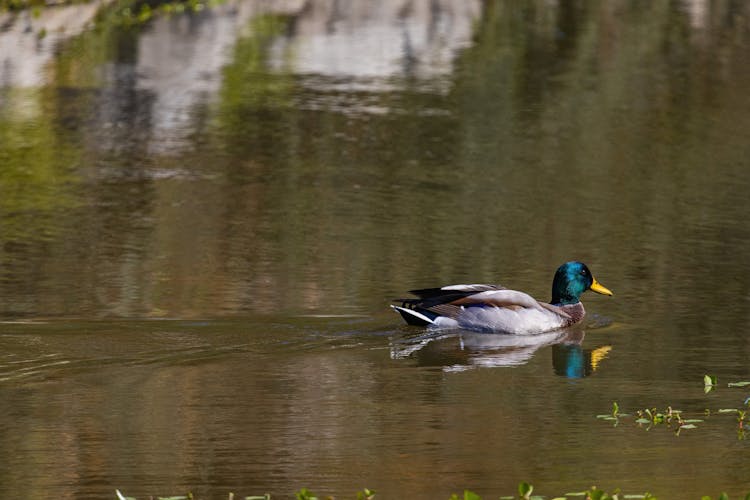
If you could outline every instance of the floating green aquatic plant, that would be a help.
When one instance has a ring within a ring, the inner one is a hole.
[[[592,485],[590,489],[578,492],[570,492],[560,496],[552,497],[551,500],[566,500],[580,497],[584,500],[611,500],[632,499],[657,500],[656,497],[647,492],[643,494],[622,494],[618,488],[611,494]],[[509,496],[502,496],[499,500],[542,500],[548,498],[544,496],[531,496],[534,488],[530,483],[524,481],[519,483],[518,490],[519,497]],[[463,500],[481,500],[480,496],[467,490],[464,493]],[[453,493],[449,500],[459,500],[462,498]]]
[[[704,393],[709,393],[717,384],[717,378],[716,376],[708,375],[704,375]]]
[[[459,497],[456,493],[452,494],[449,500],[481,500],[480,496],[468,490],[464,490],[463,496]]]
[[[706,393],[718,386],[717,377],[712,375],[704,375],[704,390]],[[740,381],[736,382],[729,382],[726,387],[733,388],[739,388],[746,387],[750,386],[750,381]]]
[[[529,499],[533,490],[533,486],[525,481],[521,481],[523,482],[519,483],[518,490],[519,495],[522,499],[527,500]]]
[[[717,500],[729,500],[729,496],[726,493],[722,492],[718,498],[717,496]],[[701,500],[711,500],[713,499],[709,496],[703,496],[702,495]],[[750,493],[748,493],[744,498],[744,500],[750,500]]]
[[[660,411],[655,407],[642,409],[635,412],[635,422],[640,427],[645,427],[649,431],[653,426],[662,425],[674,429],[677,435],[684,429],[695,429],[699,427],[695,424],[702,424],[705,420],[701,418],[684,418],[682,410],[675,409],[669,405],[665,410]],[[750,425],[747,413],[750,408],[750,397],[744,400],[745,409],[731,408],[723,408],[713,411],[706,408],[701,415],[708,418],[713,414],[736,414],[738,438],[745,439],[745,432]],[[620,418],[629,417],[627,413],[621,413],[617,402],[612,402],[612,413],[596,415],[597,419],[613,421],[615,426],[619,425]],[[712,375],[704,375],[703,379],[704,385],[704,392],[708,393],[718,386],[717,377]],[[750,386],[750,381],[729,382],[726,387],[733,388]]]
[[[372,500],[375,496],[375,491],[367,488],[365,488],[361,491],[357,492],[357,500]]]
[[[698,428],[697,424],[705,422],[705,418],[697,418],[698,415],[692,418],[685,418],[683,411],[668,406],[665,410],[659,410],[655,407],[636,410],[634,422],[640,427],[645,427],[646,431],[656,426],[663,425],[668,428],[674,429],[675,434],[679,435],[680,431],[684,429],[694,429]],[[714,414],[736,414],[736,419],[738,423],[738,430],[740,439],[744,439],[748,420],[747,411],[734,408],[723,408],[715,411],[706,410],[699,415],[708,417]],[[598,419],[613,421],[616,427],[621,419],[631,416],[624,413],[619,413],[616,416],[612,415],[596,415]]]
[[[318,496],[313,493],[306,488],[302,488],[301,490],[295,493],[295,496],[296,500],[318,500]]]
[[[333,500],[332,496],[320,497],[305,487],[295,493],[295,500]],[[247,496],[235,498],[235,494],[230,492],[228,495],[228,500],[271,500],[271,495],[268,493],[258,496]],[[375,496],[376,491],[366,488],[356,493],[356,500],[373,500]],[[150,497],[148,498],[159,500],[196,500],[191,492],[184,495],[163,497]],[[117,500],[137,500],[133,497],[125,497],[119,490],[115,490]],[[465,497],[465,500],[482,500],[477,496],[472,497]]]
[[[648,492],[641,494],[623,494],[618,488],[611,493],[593,486],[587,490],[566,493],[560,496],[551,497],[550,500],[638,500],[658,500],[655,496]],[[501,496],[499,500],[544,500],[549,497],[532,495],[534,488],[530,483],[523,481],[518,484],[518,496]],[[295,493],[295,500],[333,500],[332,496],[319,497],[307,488],[303,488]],[[453,494],[447,500],[482,500],[481,496],[469,490],[464,490],[463,495]],[[235,498],[234,493],[228,493],[228,500],[271,500],[271,495],[267,493],[261,496],[248,496]],[[356,493],[356,500],[373,500],[375,496],[375,491],[365,488]],[[162,497],[148,497],[157,500],[197,500],[190,492],[185,495]],[[120,491],[116,490],[117,500],[136,500],[132,497],[126,497]],[[729,500],[727,493],[721,493],[717,500]],[[712,500],[711,496],[702,496],[699,500]],[[750,500],[750,492],[743,499]]]
[[[615,422],[614,425],[617,426],[620,417],[629,417],[630,415],[626,413],[621,413],[617,402],[613,402],[612,407],[612,412],[609,414],[605,414],[597,415],[596,418],[604,420],[613,421]]]

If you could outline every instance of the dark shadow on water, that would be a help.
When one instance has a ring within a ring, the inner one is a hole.
[[[487,368],[519,366],[528,363],[537,351],[545,347],[551,346],[553,370],[555,374],[569,378],[580,378],[589,376],[595,372],[612,349],[610,345],[602,345],[589,349],[582,347],[586,330],[573,328],[553,331],[535,335],[516,335],[480,333],[462,330],[454,330],[422,333],[415,336],[405,336],[392,340],[390,347],[391,359],[415,359],[419,366],[441,367],[445,371],[461,371],[482,367]]]

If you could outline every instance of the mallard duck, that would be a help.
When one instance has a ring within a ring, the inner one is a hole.
[[[586,291],[590,290],[605,295],[614,295],[611,291],[597,282],[585,264],[572,260],[560,266],[555,273],[552,286],[552,298],[550,303],[540,302],[524,292],[508,289],[498,285],[475,284],[446,286],[439,288],[430,288],[409,291],[418,298],[399,299],[391,307],[399,313],[408,324],[441,328],[457,328],[485,332],[495,332],[515,334],[536,334],[566,327],[581,322],[586,313],[579,297]]]

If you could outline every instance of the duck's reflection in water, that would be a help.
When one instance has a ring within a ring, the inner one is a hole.
[[[553,370],[555,374],[571,378],[579,378],[588,376],[595,372],[611,350],[611,346],[605,345],[586,350],[582,346],[586,330],[579,328],[570,328],[534,335],[512,335],[479,333],[461,330],[430,332],[414,337],[405,336],[393,339],[390,346],[392,359],[410,358],[416,360],[420,366],[440,366],[446,371],[461,371],[479,367],[505,367],[523,365],[531,359],[536,351],[544,347],[551,346]]]

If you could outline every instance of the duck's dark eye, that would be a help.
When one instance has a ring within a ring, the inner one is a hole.
[[[582,269],[580,272],[581,275],[586,276],[588,274],[586,269]]]

